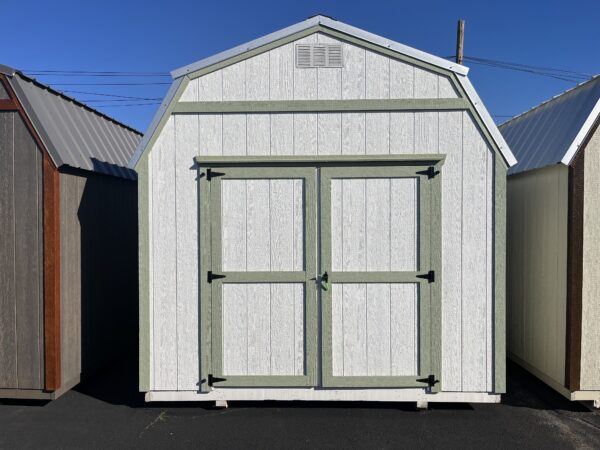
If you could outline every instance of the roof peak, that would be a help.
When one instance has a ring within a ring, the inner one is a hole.
[[[319,14],[287,27],[203,59],[170,72],[172,76],[175,79],[202,69],[279,40],[314,27],[321,27],[349,35],[362,40],[444,69],[463,75],[467,75],[469,69],[462,65],[383,37],[334,19],[328,16]]]

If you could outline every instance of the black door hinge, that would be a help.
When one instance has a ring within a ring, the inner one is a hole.
[[[433,166],[429,166],[427,170],[420,171],[416,172],[417,174],[426,175],[427,175],[428,179],[432,179],[433,178],[440,173],[440,171],[435,169],[435,167]]]
[[[216,377],[211,374],[208,374],[208,386],[210,386],[212,387],[214,383],[219,382],[226,381],[226,378]]]
[[[213,171],[213,170],[209,168],[207,169],[206,170],[206,177],[207,181],[211,181],[212,178],[225,175],[225,173]]]
[[[417,278],[425,279],[428,280],[429,283],[431,283],[435,282],[435,272],[432,270],[431,269],[428,273],[420,275],[417,275]]]
[[[436,380],[435,376],[432,374],[430,374],[427,378],[417,379],[416,381],[421,383],[425,383],[427,384],[429,388],[433,388],[435,385],[435,384],[439,383],[439,380]]]
[[[218,279],[225,278],[225,275],[218,274],[214,274],[212,271],[208,271],[207,274],[207,282],[211,284],[214,279]]]

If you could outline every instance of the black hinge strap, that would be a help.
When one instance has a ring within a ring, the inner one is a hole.
[[[207,181],[211,181],[212,178],[225,175],[225,173],[213,171],[212,169],[208,168],[206,170],[206,175]]]
[[[215,274],[211,271],[208,271],[207,274],[207,282],[211,284],[214,279],[219,279],[224,278],[227,276],[219,274]]]
[[[432,179],[433,178],[440,173],[440,171],[435,169],[435,167],[433,166],[429,166],[427,170],[419,171],[415,172],[418,174],[423,175],[427,175],[428,179]]]
[[[435,384],[439,383],[439,380],[436,380],[435,375],[431,374],[426,378],[418,379],[416,381],[421,383],[425,383],[429,386],[428,387],[432,388],[436,385]]]
[[[429,270],[428,273],[420,275],[418,275],[415,277],[428,280],[429,283],[431,283],[435,282],[435,273],[433,270]]]
[[[226,381],[226,378],[216,377],[211,374],[208,374],[208,386],[210,386],[212,387],[214,383],[219,382]]]

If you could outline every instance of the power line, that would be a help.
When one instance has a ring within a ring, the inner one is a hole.
[[[152,98],[132,96],[119,95],[115,94],[111,94],[95,92],[84,91],[72,90],[65,90],[62,92],[69,93],[86,94],[91,95],[121,98],[125,99],[144,100],[150,100],[154,101],[155,100],[159,101],[163,98]],[[111,101],[108,99],[104,101]]]
[[[57,76],[103,76],[126,77],[130,76],[141,77],[170,77],[170,74],[165,72],[142,72],[128,71],[130,72],[122,71],[95,71],[73,70],[23,70],[23,71],[34,75]]]
[[[51,83],[52,86],[136,86],[157,85],[169,85],[172,83],[166,82],[134,82],[130,83]]]
[[[160,105],[160,102],[155,102],[153,103],[134,103],[128,104],[108,105],[96,105],[95,108],[116,107],[128,107],[147,106]]]

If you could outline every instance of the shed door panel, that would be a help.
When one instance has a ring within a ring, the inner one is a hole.
[[[431,268],[429,253],[430,229],[430,182],[420,169],[401,167],[374,167],[370,168],[326,168],[322,170],[321,197],[322,201],[321,240],[322,270],[327,273],[330,285],[323,295],[323,385],[334,387],[369,386],[424,387],[421,379],[429,375],[430,303],[429,283],[425,276]]]
[[[218,276],[211,281],[212,326],[212,376],[223,379],[214,386],[304,386],[314,384],[313,378],[314,340],[309,344],[307,336],[316,336],[316,289],[315,226],[314,169],[240,168],[218,168],[219,176],[204,184],[210,191],[210,203],[207,209],[211,224],[211,272]]]

